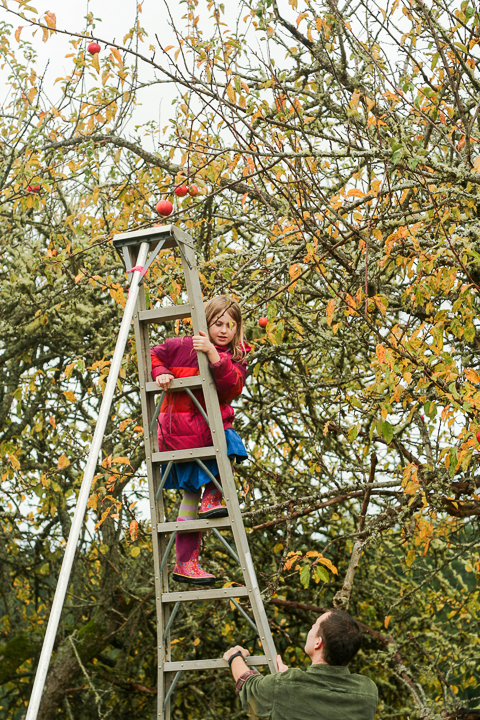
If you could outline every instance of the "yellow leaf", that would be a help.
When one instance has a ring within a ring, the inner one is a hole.
[[[58,462],[58,467],[59,469],[63,469],[67,467],[70,463],[70,462],[66,456],[62,454],[59,459]]]
[[[322,557],[322,555],[320,552],[316,551],[307,551],[306,556],[307,557]]]
[[[80,272],[75,278],[75,283],[77,283],[84,277],[84,273],[82,272]]]
[[[392,616],[390,615],[385,618],[384,623],[385,628],[388,629],[389,623],[391,619]]]
[[[200,638],[197,637],[194,641],[193,644],[194,647],[198,646],[200,642]]]
[[[132,422],[132,419],[130,418],[121,422],[119,428],[120,432],[123,432],[128,425],[129,424]]]
[[[335,301],[336,300],[332,299],[328,302],[326,310],[327,322],[327,323],[330,327],[332,323],[335,306]]]
[[[20,463],[16,457],[15,455],[9,454],[8,457],[11,464],[14,470],[19,470],[20,468]]]
[[[237,102],[236,101],[236,96],[234,87],[230,84],[228,84],[226,89],[229,100],[233,103]]]
[[[276,553],[282,550],[283,550],[284,546],[282,543],[278,543],[274,546],[273,551],[275,553]]]
[[[413,549],[411,549],[408,553],[406,557],[406,566],[409,567],[413,564],[415,556],[415,550]]]
[[[320,557],[316,562],[318,562],[326,566],[333,573],[338,575],[338,571],[337,569],[330,560],[324,557]]]
[[[172,45],[170,45],[165,48],[165,52],[167,52],[175,46]]]
[[[140,553],[140,549],[137,545],[135,548],[134,546],[130,552],[130,555],[134,558],[136,558]]]
[[[99,53],[95,53],[92,57],[92,65],[97,71],[97,73],[100,73],[99,57]]]
[[[76,402],[76,397],[72,391],[66,391],[63,393],[66,399],[71,402]]]
[[[112,48],[111,51],[117,61],[121,67],[123,67],[123,63],[121,55],[118,49],[114,48]]]

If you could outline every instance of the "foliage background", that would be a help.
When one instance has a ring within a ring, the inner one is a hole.
[[[0,33],[1,65],[8,88],[1,111],[1,241],[0,448],[1,467],[0,602],[1,607],[0,688],[2,718],[23,719],[89,443],[125,300],[125,276],[110,244],[114,233],[156,223],[155,203],[184,181],[198,185],[199,195],[176,202],[172,220],[194,236],[206,298],[226,290],[242,300],[251,352],[248,387],[238,405],[237,426],[251,449],[251,462],[238,470],[246,525],[275,640],[287,664],[306,665],[301,648],[306,629],[322,607],[347,607],[365,626],[365,644],[352,668],[376,679],[380,695],[378,718],[471,718],[479,716],[478,547],[479,308],[480,254],[478,217],[480,93],[477,70],[480,17],[475,3],[373,2],[341,7],[334,2],[250,0],[241,4],[239,21],[219,3],[187,0],[180,23],[170,17],[176,45],[164,48],[153,29],[142,27],[142,5],[123,43],[100,37],[102,52],[92,58],[84,50],[96,26],[92,12],[83,31],[58,26],[54,14],[4,0]],[[156,697],[155,634],[150,527],[140,510],[146,494],[134,338],[125,358],[41,710],[40,718],[154,717]],[[180,658],[220,656],[231,643],[255,644],[247,625],[224,603],[185,610],[172,632],[173,653]],[[183,678],[174,699],[176,718],[243,717],[228,672]],[[68,73],[59,80],[54,104],[36,67],[36,45],[65,29],[72,42]],[[165,252],[145,280],[150,302],[182,301],[179,260]],[[140,95],[172,82],[177,99],[164,129],[153,120],[136,127],[129,122]],[[226,583],[240,580],[228,557],[208,538],[203,549],[204,562]],[[152,341],[188,328],[155,329]],[[270,318],[265,333],[257,327],[260,314]]]

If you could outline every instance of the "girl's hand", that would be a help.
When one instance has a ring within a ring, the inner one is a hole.
[[[206,353],[208,358],[211,363],[219,362],[220,357],[215,347],[208,337],[205,332],[199,331],[200,335],[194,335],[192,339],[193,339],[193,346],[196,351],[200,351]]]
[[[156,377],[155,381],[158,387],[159,387],[163,390],[167,391],[169,389],[170,385],[172,379],[174,379],[174,376],[169,374],[163,374]]]

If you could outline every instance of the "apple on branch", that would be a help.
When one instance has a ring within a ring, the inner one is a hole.
[[[173,206],[171,202],[167,200],[161,200],[156,204],[156,209],[159,214],[163,216],[167,216],[171,214],[173,210]]]
[[[94,55],[100,52],[101,48],[101,46],[96,42],[94,41],[90,43],[89,44],[87,48],[88,52],[92,55]]]

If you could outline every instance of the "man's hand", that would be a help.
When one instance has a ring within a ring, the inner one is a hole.
[[[224,660],[228,662],[229,658],[234,654],[239,651],[241,652],[244,658],[250,656],[250,654],[249,650],[238,645],[234,647],[229,649],[225,652],[225,653],[223,657]]]
[[[284,664],[282,660],[280,654],[276,656],[277,667],[278,671],[282,673],[288,670],[288,666]]]
[[[156,377],[155,381],[158,387],[159,387],[163,390],[167,391],[169,389],[170,385],[172,379],[174,379],[174,376],[169,374],[163,374]]]

